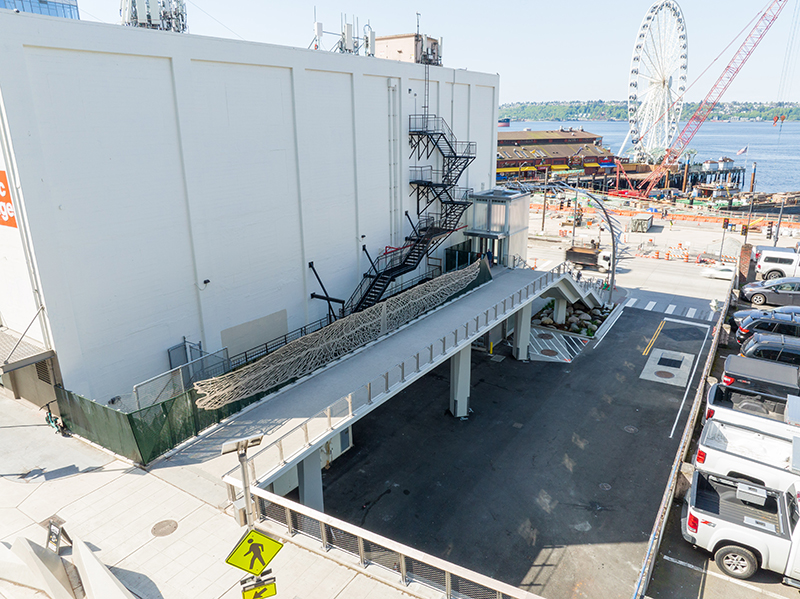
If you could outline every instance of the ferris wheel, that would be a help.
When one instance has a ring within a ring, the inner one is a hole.
[[[683,95],[686,89],[688,61],[688,47],[685,21],[679,5],[673,0],[659,0],[652,5],[646,14],[639,29],[633,52],[629,82],[628,111],[629,131],[620,153],[624,150],[629,139],[632,145],[631,152],[633,160],[653,162],[659,160],[674,138],[683,107]]]

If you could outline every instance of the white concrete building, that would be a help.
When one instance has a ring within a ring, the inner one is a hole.
[[[0,10],[0,172],[0,235],[0,363],[4,385],[37,402],[48,396],[48,380],[99,402],[131,391],[132,385],[169,369],[167,349],[187,339],[212,352],[226,346],[233,355],[326,315],[328,305],[309,296],[322,291],[307,264],[313,261],[330,295],[347,300],[369,265],[362,243],[374,258],[388,246],[399,247],[411,230],[405,211],[416,221],[416,205],[409,182],[409,167],[421,163],[409,158],[409,115],[422,109],[424,66],[366,57],[105,25]],[[495,175],[498,76],[431,66],[429,112],[445,119],[459,140],[477,141],[477,157],[458,183],[478,191],[491,188]],[[467,239],[457,232],[444,245],[453,245]],[[23,342],[8,356],[7,352],[26,330]],[[437,165],[435,155],[423,163]]]

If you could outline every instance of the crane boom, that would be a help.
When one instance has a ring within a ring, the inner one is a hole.
[[[760,16],[752,29],[710,91],[672,144],[667,150],[662,161],[639,186],[645,189],[645,197],[649,197],[650,193],[671,166],[675,164],[703,123],[707,118],[732,82],[787,4],[789,0],[773,0],[769,7]]]

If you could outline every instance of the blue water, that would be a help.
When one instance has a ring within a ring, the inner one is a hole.
[[[785,122],[782,131],[771,123],[743,122],[706,122],[698,132],[688,147],[698,150],[693,162],[700,162],[710,159],[715,160],[724,155],[736,160],[736,166],[747,166],[746,186],[749,190],[751,162],[757,162],[756,191],[767,192],[800,191],[800,122]],[[499,127],[498,131],[512,131],[527,128],[534,130],[554,130],[560,126],[569,127],[583,126],[586,131],[603,136],[603,143],[617,154],[627,133],[628,125],[624,122],[594,121],[572,122],[521,122],[511,122],[509,129]],[[736,156],[736,152],[745,146],[749,147],[747,155]]]

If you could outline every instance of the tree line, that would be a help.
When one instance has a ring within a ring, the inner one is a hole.
[[[500,106],[500,118],[510,118],[514,120],[539,121],[611,120],[627,121],[628,117],[627,101],[599,101],[543,102],[529,102],[504,104]],[[775,116],[785,115],[787,120],[795,121],[800,119],[800,103],[719,102],[708,118],[712,120],[755,120],[772,121]],[[688,102],[683,105],[682,120],[686,120],[700,105],[695,102]]]

